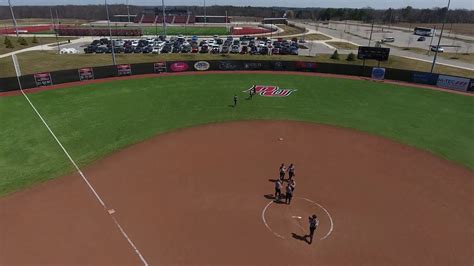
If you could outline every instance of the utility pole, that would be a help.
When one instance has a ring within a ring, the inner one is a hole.
[[[11,3],[11,2],[12,1],[8,0],[8,2],[10,9],[11,13],[14,26],[17,38],[19,37],[18,29],[16,20],[14,14],[13,9]]]
[[[50,7],[50,12],[51,20],[53,24],[53,28],[55,35],[55,37],[57,45],[58,51],[58,55],[60,52],[60,47],[58,39],[58,34],[56,28],[56,22],[55,24],[52,12],[52,10]]]
[[[428,53],[426,54],[430,55],[430,51],[431,51],[432,44],[434,37],[436,34],[436,24],[434,27],[434,31],[431,37],[431,39],[430,44],[428,48]]]
[[[127,0],[126,3],[127,7],[127,11],[128,23],[130,23],[131,22],[130,17],[129,2],[129,0]]]
[[[110,22],[110,18],[108,9],[107,0],[105,0],[105,3],[107,18],[109,32],[109,36],[111,44],[112,52],[112,57],[113,65],[116,65],[115,51],[114,43],[112,39],[112,34]]]
[[[164,0],[162,0],[162,8],[163,24],[164,36],[168,35],[167,34],[166,22],[166,18],[165,5]]]
[[[437,57],[438,53],[439,48],[440,50],[440,45],[442,37],[445,24],[446,23],[449,10],[451,0],[448,0],[447,8],[446,11],[443,22],[440,33],[437,46],[436,49],[430,73],[433,73],[436,62]]]
[[[372,38],[373,31],[374,25],[374,19],[372,22],[370,34],[368,46],[370,46]]]

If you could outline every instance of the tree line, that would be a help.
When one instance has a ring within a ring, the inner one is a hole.
[[[268,17],[281,17],[285,16],[296,19],[307,19],[323,21],[328,20],[354,20],[367,22],[372,21],[387,23],[409,22],[412,23],[439,23],[443,21],[446,12],[446,8],[431,8],[419,9],[408,6],[404,8],[395,9],[391,8],[383,10],[369,8],[292,8],[294,9],[271,7],[254,7],[248,6],[244,7],[230,6],[209,6],[206,10],[207,15],[225,15],[226,11],[229,16]],[[53,9],[53,16],[57,10],[59,18],[69,18],[91,20],[102,20],[106,19],[106,13],[104,5],[64,5],[60,6],[15,6],[14,10],[16,18],[50,18],[50,10]],[[460,9],[457,9],[448,11],[447,21],[450,23],[474,23],[474,10]],[[109,5],[109,11],[111,15],[127,14],[127,9],[125,5]],[[181,10],[186,10],[195,15],[202,15],[204,11],[202,6],[190,6],[186,7],[175,7]],[[0,19],[11,19],[11,15],[8,6],[0,6]],[[141,12],[150,7],[140,6],[130,6],[130,14],[141,14]],[[173,9],[172,6],[167,9]]]

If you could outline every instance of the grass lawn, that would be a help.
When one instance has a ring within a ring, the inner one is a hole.
[[[325,35],[321,34],[307,34],[309,35],[304,35],[304,39],[307,40],[330,40],[331,38]]]
[[[79,165],[84,166],[110,153],[164,132],[199,124],[248,119],[282,119],[308,121],[352,128],[383,136],[426,150],[474,170],[474,143],[472,139],[472,126],[474,122],[474,97],[453,94],[449,93],[355,80],[264,74],[213,74],[206,76],[173,76],[111,82],[30,94],[30,98]],[[0,97],[0,112],[2,116],[2,127],[0,137],[0,196],[5,194],[72,171],[70,163],[22,96]],[[266,84],[299,90],[287,98],[274,98],[256,97],[251,102],[243,99],[248,95],[241,92],[254,84]],[[238,109],[229,108],[234,92],[242,99]]]
[[[357,50],[358,48],[358,46],[347,42],[337,42],[331,41],[329,42],[325,42],[328,44],[336,48],[336,49],[347,50]]]
[[[458,60],[474,64],[474,53],[464,53],[460,52],[458,53],[444,52],[442,53],[438,53],[438,56],[442,57],[442,58]],[[403,50],[406,50],[422,54],[427,54],[429,50],[416,47],[402,47]],[[430,51],[430,55],[434,56],[435,52]]]
[[[112,61],[110,54],[91,54],[61,55],[51,52],[34,51],[17,54],[21,66],[23,74],[29,74],[47,71],[53,71],[65,69],[73,69],[81,67],[111,65]],[[158,55],[150,54],[117,54],[116,59],[118,64],[151,62],[167,60],[169,61],[178,60],[292,60],[350,64],[356,64],[361,65],[363,61],[359,60],[350,62],[345,60],[346,56],[341,54],[341,60],[336,60],[330,59],[330,54],[321,54],[313,57],[281,55],[264,56],[241,55],[235,55],[229,54],[225,55],[201,54],[162,54]],[[430,63],[394,56],[390,56],[389,61],[380,63],[382,67],[386,67],[424,71],[429,71],[431,67]],[[436,73],[441,73],[469,77],[474,77],[474,71],[450,67],[449,66],[437,65],[435,69]],[[15,75],[11,57],[0,58],[0,77],[6,77]],[[375,66],[377,61],[366,61],[366,66]],[[36,62],[42,62],[38,65]]]
[[[37,38],[38,43],[32,43],[33,39],[33,37],[24,37],[28,44],[26,45],[20,45],[18,42],[16,37],[8,37],[12,42],[14,48],[6,48],[6,46],[4,42],[5,37],[0,38],[0,54],[4,54],[34,46],[36,46],[51,43],[56,43],[56,38],[54,37],[43,37],[37,36],[36,40]],[[75,37],[58,37],[59,42],[69,40],[76,39]]]
[[[271,35],[274,37],[281,36],[295,35],[304,33],[305,31],[304,29],[296,27],[289,25],[278,25],[278,27],[284,30],[283,32]]]

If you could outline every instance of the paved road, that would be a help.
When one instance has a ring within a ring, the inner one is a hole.
[[[296,23],[297,25],[306,27],[312,30],[317,30],[322,33],[333,37],[346,40],[349,42],[359,45],[368,45],[369,41],[365,38],[346,33],[344,31],[344,25],[341,25],[334,27],[333,23],[329,29],[326,24],[323,28],[320,24],[319,26],[312,23],[306,24]],[[433,54],[429,55],[407,51],[400,48],[391,47],[391,54],[395,55],[414,59],[422,61],[431,62],[433,61]],[[474,71],[473,64],[457,60],[452,60],[438,57],[437,63],[440,64],[462,68]],[[381,39],[384,33],[378,33],[375,38],[373,34],[373,40]],[[359,32],[363,32],[365,34],[364,27],[360,26]],[[363,37],[365,35],[359,34]],[[397,38],[398,34],[394,36]],[[356,30],[354,28],[353,32]],[[371,45],[373,45],[373,41]]]

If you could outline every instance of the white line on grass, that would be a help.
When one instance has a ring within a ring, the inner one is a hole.
[[[72,158],[68,152],[59,140],[33,104],[23,90],[20,82],[19,77],[17,77],[21,93],[25,97],[29,104],[46,127],[50,133],[66,155],[77,171],[89,188],[93,193],[98,201],[111,217],[115,224],[118,228],[124,237],[128,242],[140,259],[145,266],[149,266],[147,262],[141,253],[127,234],[116,218],[113,214],[115,212],[109,212],[107,207],[105,203],[101,198],[92,185],[86,177]]]

